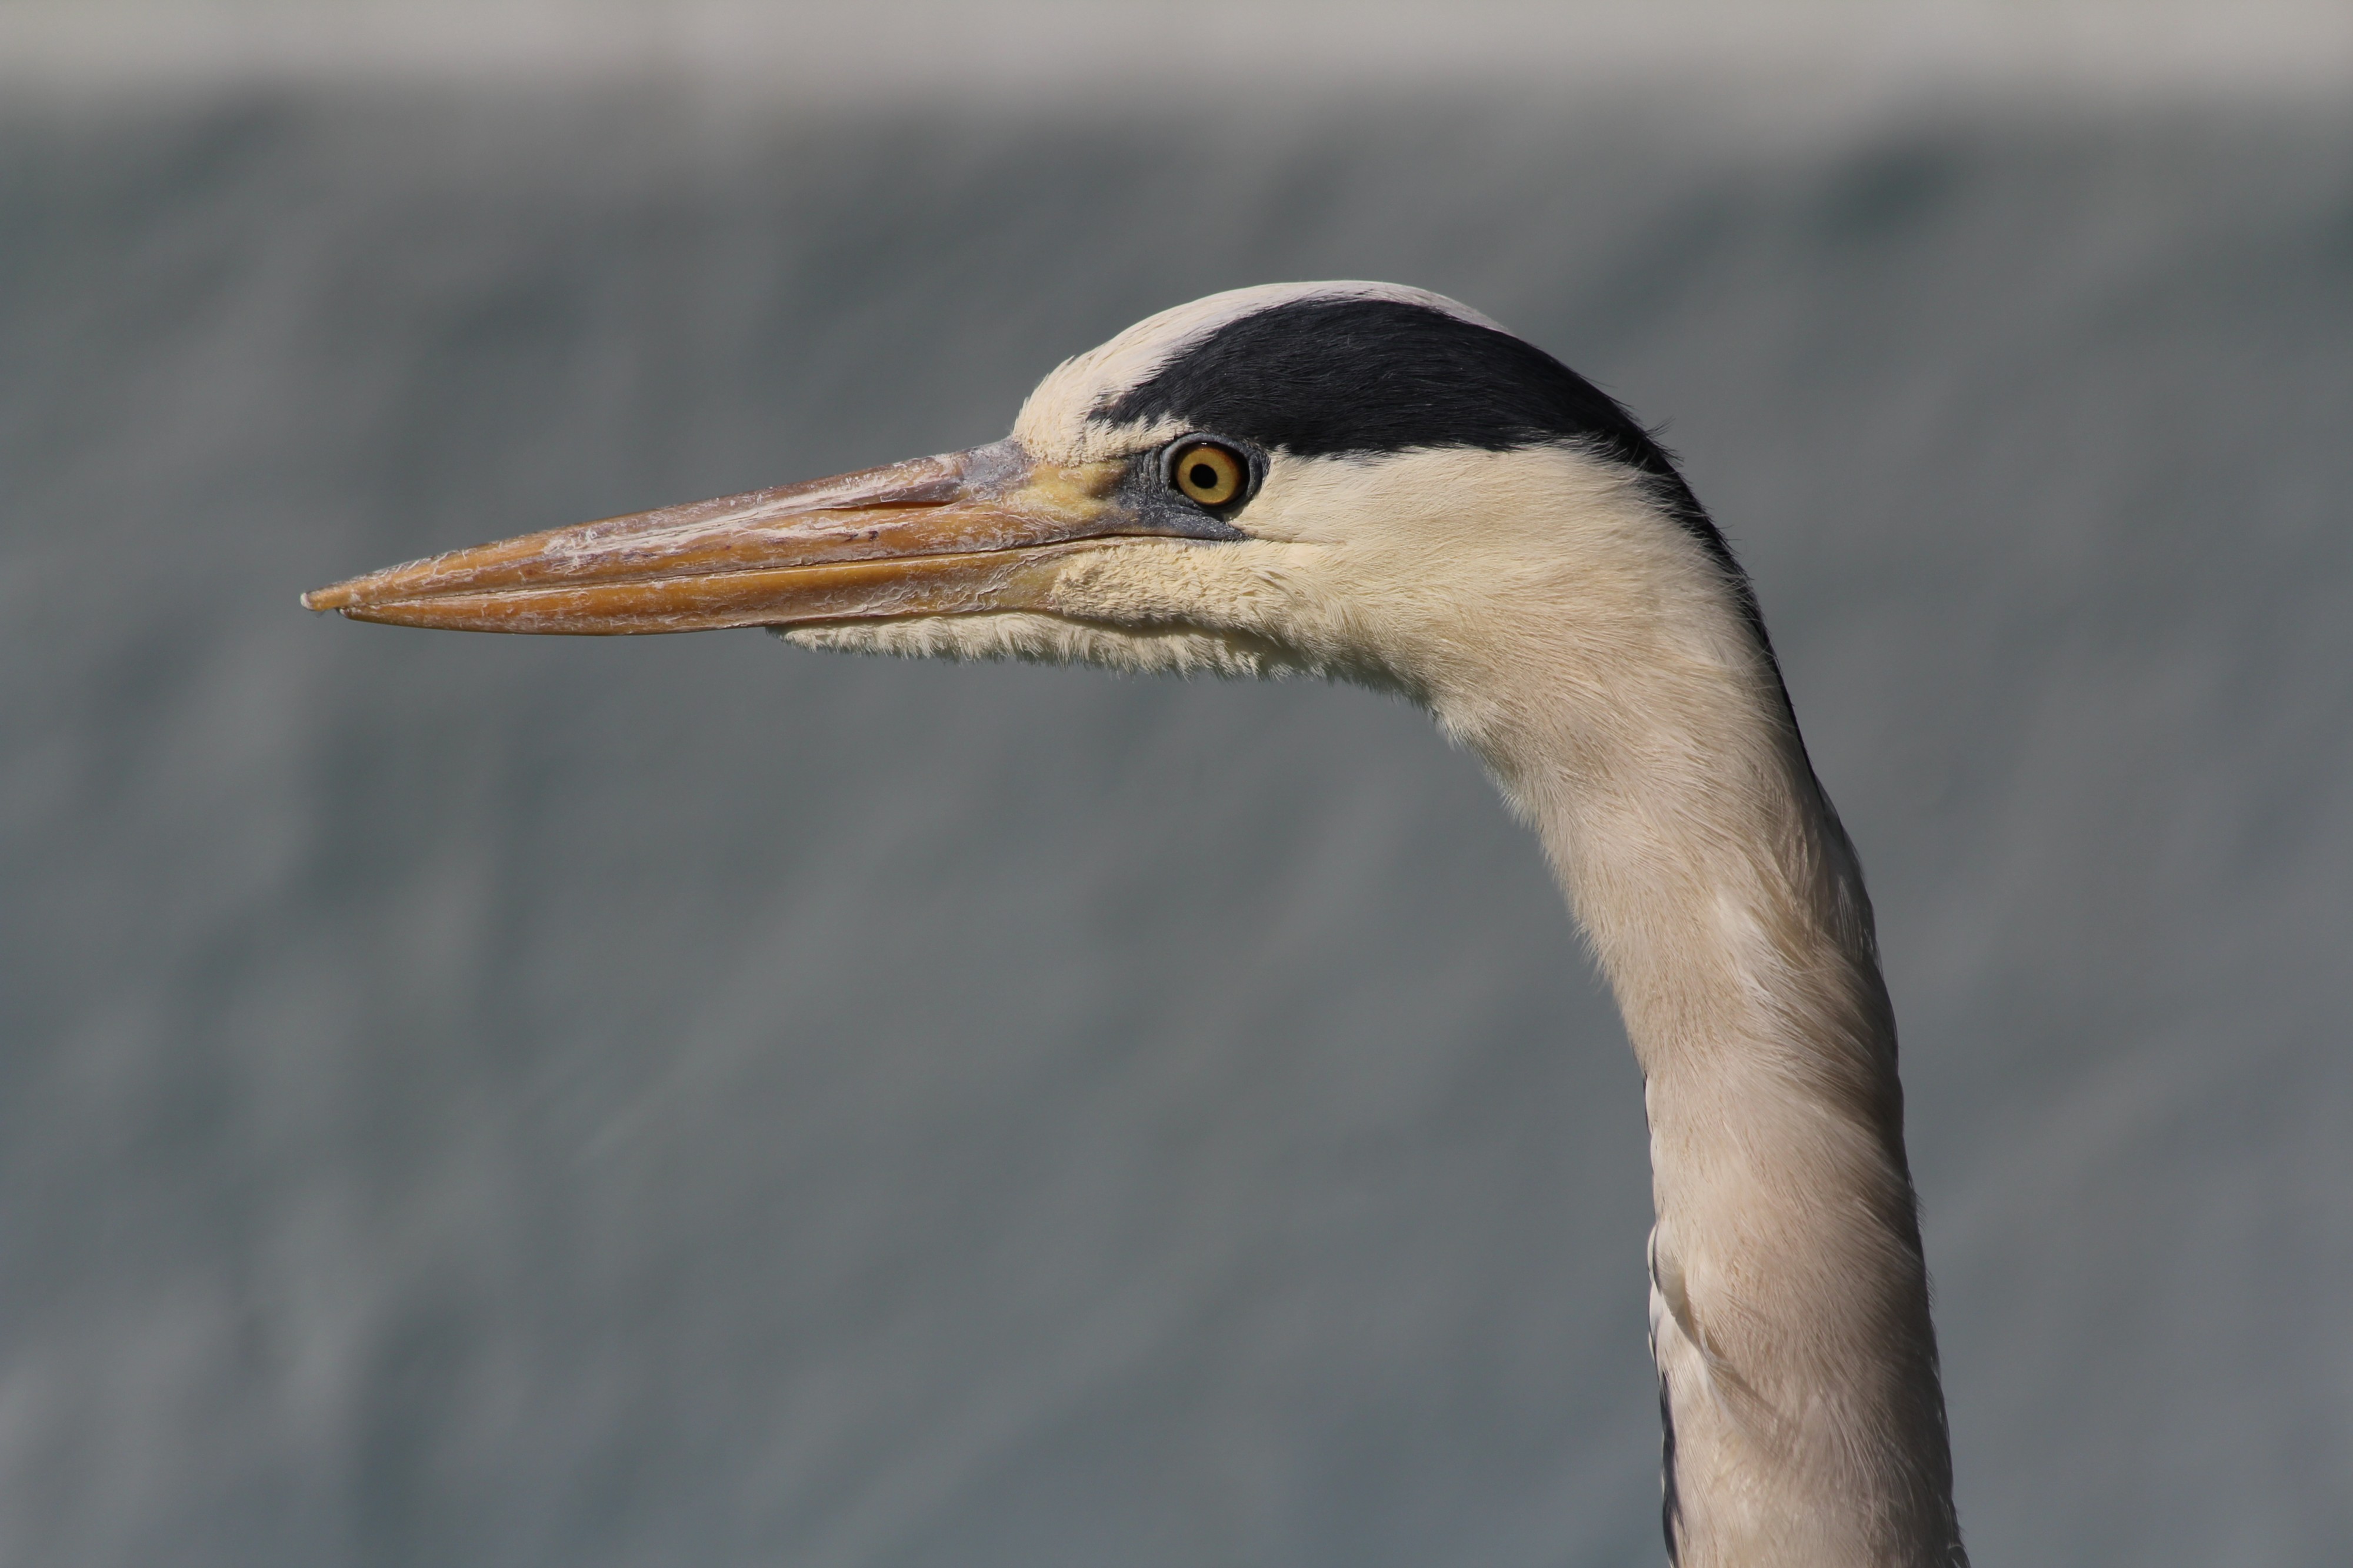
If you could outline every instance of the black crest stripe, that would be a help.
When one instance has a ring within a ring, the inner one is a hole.
[[[1760,643],[1766,638],[1748,583],[1724,539],[1658,442],[1609,395],[1540,349],[1514,336],[1424,305],[1394,300],[1331,298],[1293,300],[1237,319],[1206,335],[1139,384],[1106,400],[1092,412],[1113,424],[1164,418],[1302,458],[1447,447],[1500,451],[1546,441],[1571,440],[1650,477],[1666,510],[1699,541],[1725,573]]]

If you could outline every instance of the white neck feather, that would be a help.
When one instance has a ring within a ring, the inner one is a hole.
[[[1646,1081],[1654,1175],[1651,1324],[1668,1429],[1667,1509],[1670,1543],[1683,1568],[1834,1568],[1961,1564],[1946,1428],[1902,1120],[1893,1016],[1878,967],[1870,909],[1852,847],[1811,772],[1771,660],[1705,548],[1630,484],[1599,496],[1582,489],[1544,509],[1556,558],[1573,562],[1542,593],[1486,601],[1498,619],[1423,693],[1446,726],[1476,750],[1536,829],[1617,995]]]

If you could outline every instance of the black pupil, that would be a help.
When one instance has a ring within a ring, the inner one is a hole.
[[[1217,486],[1219,477],[1216,469],[1208,462],[1197,462],[1189,468],[1187,477],[1193,486],[1200,490],[1211,490]]]

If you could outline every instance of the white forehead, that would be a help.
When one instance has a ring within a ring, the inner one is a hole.
[[[1480,326],[1503,331],[1488,318],[1443,295],[1399,285],[1357,279],[1262,285],[1210,295],[1158,313],[1128,328],[1100,346],[1066,361],[1047,375],[1026,401],[1012,433],[1034,456],[1055,462],[1078,462],[1113,454],[1107,447],[1131,446],[1134,437],[1088,426],[1091,411],[1143,382],[1194,344],[1232,321],[1285,304],[1337,300],[1373,300],[1419,305]]]

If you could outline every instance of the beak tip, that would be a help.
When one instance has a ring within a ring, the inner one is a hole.
[[[300,603],[303,608],[316,612],[322,612],[343,608],[352,603],[354,596],[346,585],[338,584],[305,593],[300,595]]]

